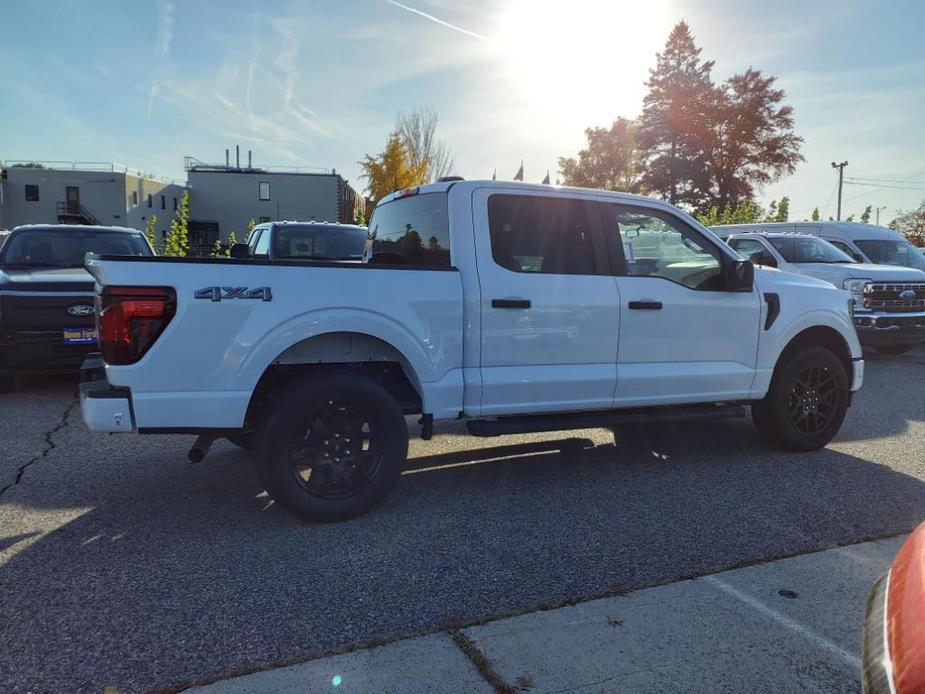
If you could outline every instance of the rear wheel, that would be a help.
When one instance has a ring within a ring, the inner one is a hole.
[[[874,348],[878,353],[889,355],[901,355],[906,353],[912,349],[912,345],[881,345]]]
[[[802,451],[818,450],[828,444],[839,431],[847,411],[849,392],[848,378],[842,363],[831,351],[823,347],[811,346],[802,348],[786,357],[786,362],[779,365],[774,374],[767,396],[752,406],[752,417],[758,431],[766,440],[787,450]]]
[[[407,426],[401,408],[386,390],[366,377],[345,370],[304,377],[287,388],[264,421],[256,440],[257,471],[262,483],[274,501],[301,518],[318,521],[337,521],[361,515],[381,501],[396,484],[406,461],[408,442]]]

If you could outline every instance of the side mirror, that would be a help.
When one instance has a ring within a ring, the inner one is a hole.
[[[250,258],[250,250],[248,244],[244,243],[234,243],[230,248],[229,254],[231,258]]]
[[[768,267],[778,267],[778,264],[775,258],[766,253],[760,252],[756,252],[749,256],[749,260],[755,265],[760,265]]]
[[[726,281],[727,290],[747,292],[753,290],[754,278],[754,265],[751,260],[730,260],[727,265]]]

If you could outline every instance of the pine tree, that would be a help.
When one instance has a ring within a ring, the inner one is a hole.
[[[779,222],[785,222],[789,221],[789,197],[783,196],[780,201],[777,208],[777,212],[774,221]]]
[[[147,221],[144,231],[144,234],[155,253],[158,253],[159,242],[156,229],[157,217],[156,215],[152,215]]]
[[[867,205],[860,217],[860,222],[869,225],[872,211],[872,205]]]
[[[709,149],[711,134],[708,121],[717,94],[710,76],[714,61],[701,61],[700,52],[686,23],[682,21],[674,27],[662,53],[657,54],[655,68],[651,70],[647,84],[649,91],[644,100],[643,111],[639,121],[639,145],[645,160],[643,183],[648,190],[661,195],[673,203],[684,203],[696,208],[703,207],[705,193],[698,184],[703,181],[706,164],[705,152]]]
[[[163,255],[177,257],[184,257],[188,254],[189,246],[189,239],[188,224],[190,204],[190,196],[189,191],[186,191],[181,198],[175,217],[171,222],[170,230],[167,236]]]
[[[816,206],[813,210],[811,218],[812,221],[820,221],[820,215],[819,208]]]

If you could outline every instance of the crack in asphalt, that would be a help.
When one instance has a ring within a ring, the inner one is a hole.
[[[51,428],[42,433],[44,441],[44,447],[40,453],[22,465],[17,470],[15,479],[12,483],[0,488],[0,497],[10,489],[16,486],[21,482],[28,467],[48,456],[51,452],[57,448],[57,445],[53,439],[53,435],[65,428],[69,425],[69,419],[73,410],[79,403],[79,399],[75,396],[74,398],[63,412],[57,423]]]

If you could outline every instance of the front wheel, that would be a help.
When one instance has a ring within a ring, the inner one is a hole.
[[[347,519],[363,514],[382,500],[397,483],[407,457],[408,433],[403,413],[394,398],[382,387],[364,376],[347,371],[333,371],[304,377],[291,384],[274,404],[259,430],[256,441],[257,470],[261,481],[274,501],[301,518],[316,521],[334,521]]]
[[[882,345],[874,347],[874,348],[878,353],[888,355],[901,355],[906,353],[912,349],[912,345]]]
[[[839,431],[847,411],[849,395],[848,378],[843,364],[831,351],[823,347],[812,346],[802,348],[786,357],[786,361],[777,366],[765,399],[752,405],[752,418],[759,432],[768,442],[792,451],[811,451],[821,449],[830,442]]]

